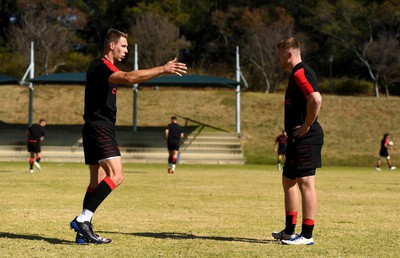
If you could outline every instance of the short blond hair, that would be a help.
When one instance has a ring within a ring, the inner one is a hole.
[[[289,37],[291,38],[285,38],[280,41],[277,45],[278,50],[279,49],[283,49],[287,51],[287,50],[291,49],[300,50],[300,45],[299,41],[295,38],[293,37]]]

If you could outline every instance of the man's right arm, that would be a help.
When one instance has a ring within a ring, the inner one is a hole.
[[[148,69],[136,70],[128,72],[118,71],[114,73],[109,77],[108,81],[114,84],[121,84],[128,85],[133,84],[140,83],[159,76],[167,74],[175,74],[181,76],[186,73],[187,69],[186,64],[178,62],[176,58],[168,62],[164,65]]]
[[[305,135],[308,131],[310,127],[317,117],[319,113],[321,106],[322,100],[321,96],[319,92],[313,92],[306,97],[307,101],[307,112],[305,120],[303,124],[295,127],[293,135],[296,137],[301,137]]]
[[[166,128],[164,136],[164,141],[167,141],[169,132],[169,130],[170,129]]]

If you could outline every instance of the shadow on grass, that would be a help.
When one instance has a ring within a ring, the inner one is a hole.
[[[235,237],[208,236],[200,236],[192,234],[187,233],[169,232],[139,232],[137,233],[121,233],[123,234],[136,236],[141,237],[146,237],[164,239],[172,239],[181,240],[194,239],[209,240],[218,241],[237,242],[241,242],[261,244],[268,244],[279,243],[278,241],[274,240],[269,240],[249,238]],[[116,232],[101,232],[104,233],[118,233]]]
[[[208,236],[200,236],[192,234],[185,233],[169,232],[144,232],[132,233],[110,232],[103,231],[99,233],[123,234],[135,236],[140,237],[148,237],[162,239],[171,239],[180,240],[195,239],[208,240],[219,241],[236,242],[240,242],[260,244],[267,244],[280,243],[275,240],[269,240],[249,238],[235,237]],[[0,238],[17,239],[26,240],[30,240],[45,241],[51,244],[61,244],[66,245],[75,244],[74,241],[65,240],[56,238],[50,238],[37,235],[30,235],[18,234],[6,232],[0,232]]]
[[[16,239],[29,240],[34,240],[45,241],[51,244],[75,244],[75,242],[56,238],[49,238],[41,236],[35,235],[27,235],[19,234],[4,232],[0,232],[0,238]]]
[[[124,174],[145,174],[148,172],[144,171],[140,171],[126,170],[124,168]]]
[[[4,170],[0,170],[0,173],[9,174],[25,174],[26,172],[26,175],[29,171],[28,170],[24,171],[20,171]]]

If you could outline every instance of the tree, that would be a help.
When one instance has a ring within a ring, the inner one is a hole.
[[[390,96],[388,85],[395,83],[400,81],[400,76],[398,75],[400,68],[400,55],[398,51],[400,47],[399,41],[391,34],[387,35],[383,35],[378,36],[377,40],[373,41],[366,52],[366,58],[371,61],[371,69],[376,71],[378,78],[383,82],[385,90],[386,96]]]
[[[86,14],[87,21],[87,25],[79,30],[78,33],[85,41],[83,47],[85,52],[88,52],[96,56],[102,55],[103,50],[103,39],[109,29],[114,28],[126,33],[132,23],[134,17],[130,11],[131,6],[136,6],[138,1],[130,0],[67,0],[70,1],[80,2],[76,6],[82,12]]]
[[[2,43],[6,40],[7,32],[9,28],[9,25],[13,23],[15,19],[16,6],[15,1],[7,0],[0,0],[0,45],[4,45]]]
[[[75,35],[72,29],[78,27],[84,26],[85,22],[85,16],[74,8],[68,7],[65,0],[48,0],[44,1],[36,0],[20,0],[16,3],[20,14],[18,24],[11,26],[10,33],[10,47],[17,55],[21,55],[29,58],[30,42],[33,41],[35,45],[35,65],[39,74],[52,72],[56,71],[59,67],[65,65],[65,57],[72,49]]]
[[[178,57],[181,49],[190,47],[190,42],[186,41],[185,38],[180,36],[179,28],[175,25],[168,21],[166,17],[150,13],[146,13],[141,15],[136,19],[136,23],[130,28],[130,32],[132,33],[134,42],[138,43],[140,47],[143,51],[139,51],[139,57],[144,67],[154,67],[162,64],[174,57]]]
[[[249,64],[247,66],[256,73],[260,73],[264,81],[263,87],[268,94],[271,89],[271,82],[273,82],[275,92],[277,86],[279,77],[282,73],[278,66],[277,59],[277,53],[276,44],[281,38],[293,35],[294,27],[294,21],[284,8],[276,8],[275,12],[272,16],[268,8],[257,8],[253,9],[247,8],[242,9],[231,7],[226,12],[218,11],[214,12],[212,18],[215,24],[218,28],[222,37],[223,43],[226,47],[231,48],[232,42],[237,42],[241,47],[244,58]]]
[[[379,97],[379,79],[383,74],[392,69],[391,65],[393,58],[388,55],[392,55],[398,51],[391,52],[387,51],[396,46],[395,41],[398,41],[400,34],[400,19],[398,7],[385,1],[385,4],[379,5],[375,3],[363,3],[359,1],[348,1],[340,0],[334,5],[326,1],[319,2],[318,7],[319,12],[316,13],[314,22],[320,32],[333,38],[337,44],[341,45],[345,49],[352,51],[357,59],[366,67],[369,75],[374,84],[375,97]],[[400,56],[394,59],[400,61]]]
[[[282,73],[277,61],[277,50],[276,45],[283,37],[293,36],[294,32],[294,21],[288,14],[284,8],[276,8],[277,20],[267,23],[269,21],[263,21],[259,12],[263,12],[263,9],[259,9],[248,13],[242,17],[242,20],[248,19],[251,23],[247,25],[247,30],[245,34],[246,40],[243,47],[244,52],[252,64],[263,74],[265,81],[265,92],[269,93],[271,89],[271,80],[274,86],[273,90],[276,91],[279,77]]]

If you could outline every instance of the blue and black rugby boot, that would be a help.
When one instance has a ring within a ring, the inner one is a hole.
[[[76,237],[75,241],[77,244],[86,245],[91,243],[90,241],[81,234],[78,231],[76,234]],[[100,241],[101,240],[103,244],[107,244],[112,242],[112,240],[108,238],[103,238],[99,236]]]
[[[80,244],[84,244],[84,240],[86,243],[103,244],[110,243],[112,239],[108,239],[100,237],[98,235],[93,232],[92,225],[89,221],[79,222],[75,218],[70,224],[71,229],[74,229],[75,232],[79,233],[76,238],[76,242]],[[83,236],[82,237],[78,236],[79,234]]]

